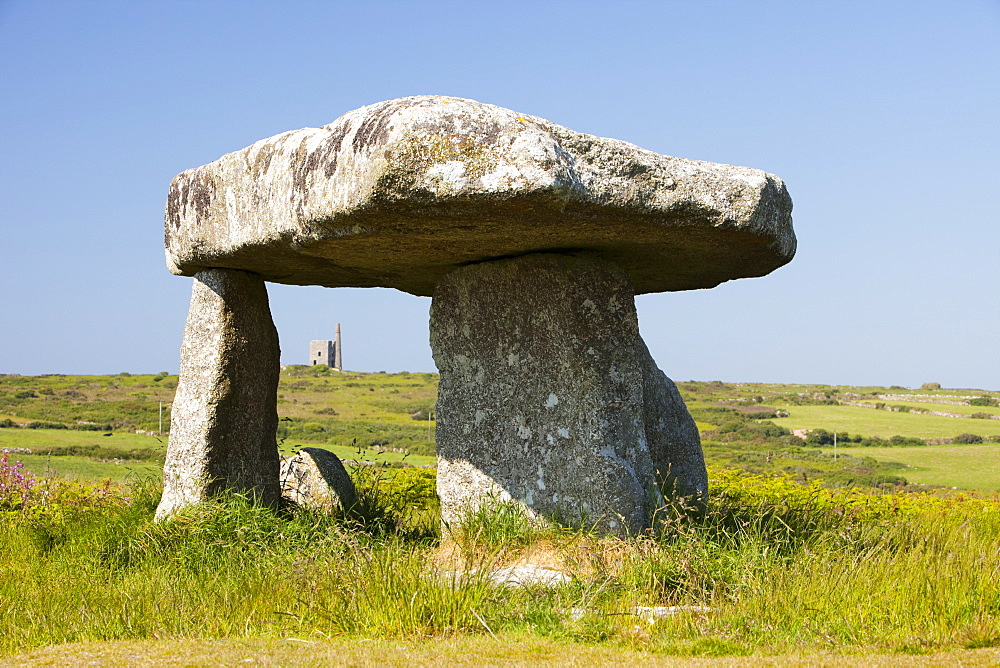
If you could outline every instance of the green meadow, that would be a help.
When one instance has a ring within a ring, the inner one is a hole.
[[[853,402],[964,414],[997,415],[1000,406],[939,404],[935,397],[986,397],[981,403],[997,403],[998,393],[972,389],[924,389],[711,382],[677,383],[701,431],[707,459],[711,465],[758,474],[788,474],[805,483],[819,478],[831,486],[897,487],[902,484],[980,489],[1000,488],[1000,467],[983,465],[966,446],[954,448],[945,442],[961,434],[973,434],[988,442],[1000,438],[1000,420],[947,417],[846,405]],[[33,454],[16,456],[34,469],[68,478],[124,480],[137,475],[160,475],[168,437],[137,434],[136,430],[155,433],[160,429],[161,406],[164,429],[168,429],[177,377],[166,374],[120,374],[108,376],[51,375],[38,377],[0,376],[0,426],[0,448],[29,448]],[[334,371],[324,366],[290,366],[281,371],[278,394],[279,425],[276,437],[281,453],[288,454],[303,446],[323,447],[344,459],[434,465],[434,413],[438,376],[430,373],[363,373]],[[825,430],[855,436],[890,438],[900,436],[941,443],[914,448],[921,460],[917,464],[900,448],[843,448],[837,460],[825,449],[809,447],[789,432],[793,430]],[[912,401],[890,398],[910,394]]]
[[[838,448],[839,456],[866,456],[888,462],[897,462],[907,467],[899,472],[910,482],[967,489],[1000,491],[1000,442],[977,445],[946,445],[915,447],[865,448]],[[824,449],[828,454],[832,454],[832,449]]]
[[[125,486],[54,481],[24,482],[16,469],[3,464],[0,474],[15,485],[0,492],[0,662],[12,665],[154,664],[181,653],[184,665],[293,664],[426,665],[466,661],[462,652],[503,665],[533,665],[543,660],[582,666],[627,661],[645,664],[717,658],[724,665],[911,665],[926,660],[942,665],[990,665],[1000,644],[999,501],[965,496],[838,489],[730,470],[712,470],[711,495],[702,514],[688,517],[660,508],[647,534],[618,538],[543,523],[527,524],[513,507],[499,504],[470,515],[443,536],[432,485],[398,484],[398,476],[433,476],[433,470],[397,469],[392,480],[366,466],[352,469],[360,497],[358,505],[334,515],[256,507],[236,495],[190,507],[167,522],[151,521],[160,490],[141,479]],[[527,564],[563,575],[561,583],[509,586],[490,577],[498,569]]]
[[[28,448],[32,453],[12,455],[34,470],[66,478],[125,480],[132,476],[161,475],[168,437],[134,433],[138,430],[159,433],[162,401],[164,430],[169,430],[170,408],[178,378],[164,373],[104,376],[51,375],[38,377],[0,376],[0,426],[0,448]],[[344,459],[422,465],[433,465],[433,407],[436,396],[436,376],[431,374],[337,373],[326,367],[291,366],[282,370],[278,395],[279,423],[277,440],[280,453],[289,454],[303,446],[322,447]]]
[[[11,454],[0,466],[0,570],[0,661],[17,665],[167,661],[183,652],[189,664],[273,663],[434,665],[463,662],[467,656],[518,666],[553,660],[569,664],[699,662],[775,665],[909,665],[924,660],[952,665],[988,665],[1000,658],[1000,552],[995,548],[1000,519],[1000,444],[993,420],[943,417],[844,405],[841,401],[884,402],[879,396],[902,389],[688,382],[678,384],[700,428],[711,477],[711,494],[703,514],[691,517],[666,506],[653,513],[651,532],[617,539],[580,529],[528,523],[503,503],[472,515],[443,535],[432,468],[399,468],[395,463],[432,464],[437,376],[432,374],[362,374],[290,366],[281,373],[276,440],[284,454],[308,444],[330,449],[343,459],[381,462],[383,466],[347,466],[359,490],[359,504],[333,515],[254,507],[237,495],[191,507],[169,522],[152,522],[167,437],[134,433],[158,429],[160,400],[167,420],[176,377],[165,375],[0,377],[0,448],[29,448],[33,454]],[[490,580],[493,570],[527,564],[562,573],[561,585],[511,587]],[[869,447],[823,447],[794,436],[790,428],[835,431],[868,438]],[[985,442],[966,446],[944,442],[962,433],[977,433]],[[893,435],[941,443],[889,448]]]
[[[934,411],[947,413],[969,417],[975,413],[993,415],[1000,415],[1000,407],[994,406],[976,406],[935,403],[931,401],[923,401],[917,402],[911,401],[887,400],[883,402],[889,406],[905,406],[924,411]]]
[[[914,413],[897,412],[844,405],[787,406],[788,418],[775,419],[775,424],[791,429],[822,429],[866,436],[878,436],[886,438],[896,435],[927,439],[950,438],[963,433],[971,433],[983,436],[1000,436],[1000,420],[946,417]]]
[[[121,431],[113,432],[113,436],[103,436],[105,432],[79,431],[64,429],[9,429],[0,429],[0,449],[12,447],[26,447],[43,453],[46,449],[67,448],[103,448],[111,452],[118,452],[123,456],[130,452],[150,452],[164,454],[166,449],[167,436],[158,437],[138,434]]]

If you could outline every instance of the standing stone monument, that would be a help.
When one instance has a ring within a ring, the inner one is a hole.
[[[274,462],[258,451],[273,447],[274,429],[262,418],[242,426],[237,450],[216,445],[223,432],[199,426],[217,394],[233,394],[233,411],[212,413],[216,423],[236,425],[241,416],[271,416],[275,399],[229,390],[237,376],[223,372],[221,343],[190,323],[217,320],[216,327],[240,341],[258,336],[249,326],[204,307],[199,286],[222,276],[304,285],[394,288],[431,298],[431,345],[441,376],[437,413],[438,487],[445,522],[453,523],[478,504],[507,499],[521,505],[527,517],[542,516],[622,534],[643,530],[663,496],[703,499],[708,484],[697,430],[673,383],[659,370],[639,336],[633,297],[637,294],[708,288],[736,278],[762,276],[790,261],[795,251],[790,199],[781,180],[759,170],[661,156],[624,142],[577,133],[540,118],[460,98],[419,96],[378,103],[348,113],[327,126],[287,132],[178,175],[171,185],[164,226],[167,263],[173,273],[195,277],[195,292],[182,354],[182,386],[191,388],[184,403],[175,405],[162,516],[217,489],[242,488],[257,479],[261,500],[271,500]],[[277,344],[255,353],[264,388],[278,369]],[[248,283],[255,321],[271,323]],[[241,457],[239,468],[218,462]],[[254,385],[258,380],[240,375],[237,382]]]

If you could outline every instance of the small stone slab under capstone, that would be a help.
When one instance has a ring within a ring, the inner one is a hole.
[[[322,449],[309,447],[300,449],[296,454],[281,459],[280,480],[282,498],[293,504],[319,511],[328,512],[352,507],[357,501],[357,494],[354,484],[340,459],[334,453]]]

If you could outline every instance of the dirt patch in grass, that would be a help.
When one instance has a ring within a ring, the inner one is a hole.
[[[340,639],[331,640],[283,639],[191,640],[187,639],[74,643],[47,647],[4,659],[6,665],[29,666],[61,665],[136,666],[264,665],[269,666],[311,666],[315,665],[394,666],[488,665],[522,666],[543,665],[578,666],[610,665],[707,666],[995,666],[1000,660],[1000,649],[959,650],[925,655],[841,655],[826,653],[809,655],[753,656],[702,658],[666,656],[619,646],[592,646],[541,639],[504,636],[498,638],[463,636],[447,639],[423,640],[396,640]]]

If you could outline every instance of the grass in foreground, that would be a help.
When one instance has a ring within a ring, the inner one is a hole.
[[[324,641],[330,638],[452,641],[472,647],[514,637],[531,649],[565,645],[580,656],[609,649],[660,656],[739,656],[806,652],[918,654],[956,649],[1000,646],[1000,550],[1000,501],[838,491],[734,472],[715,472],[708,513],[696,520],[663,516],[653,533],[624,541],[550,526],[526,529],[500,506],[442,543],[425,481],[386,480],[367,468],[361,475],[362,506],[341,517],[261,510],[234,496],[191,508],[168,523],[151,522],[158,492],[154,485],[77,489],[69,482],[48,490],[41,502],[26,482],[4,497],[0,548],[0,652],[8,655],[67,642],[202,638]],[[554,566],[572,578],[558,587],[506,588],[489,582],[491,568],[527,561]],[[651,622],[633,614],[634,606],[707,606]]]

